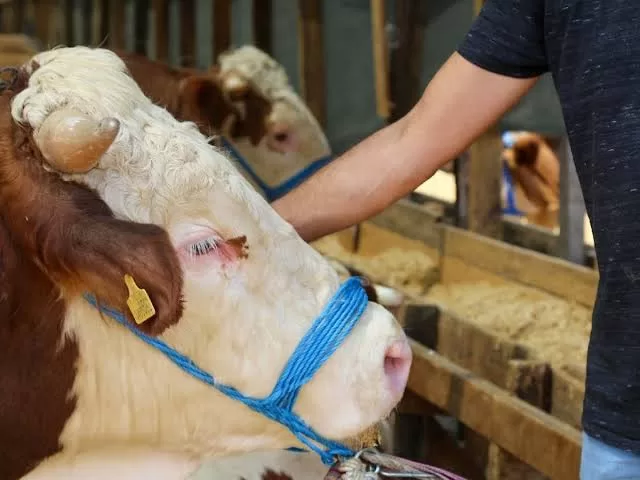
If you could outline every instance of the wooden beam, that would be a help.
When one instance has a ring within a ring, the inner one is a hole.
[[[489,382],[458,366],[436,352],[410,339],[414,357],[408,387],[426,400],[447,411],[466,425],[498,446],[553,480],[578,480],[581,449],[581,435],[579,431],[519,399]]]
[[[252,19],[253,23],[253,34],[255,46],[269,54],[272,54],[272,0],[254,0],[253,3]]]
[[[232,24],[232,13],[231,0],[214,0],[213,18],[214,30],[214,46],[213,50],[214,54],[214,63],[220,54],[230,48],[231,44]]]
[[[323,27],[323,16],[322,12],[323,4],[322,0],[298,0],[299,10],[299,47],[301,85],[304,99],[321,126],[326,126],[326,96]]]
[[[560,146],[560,213],[559,217],[560,229],[558,254],[563,258],[574,263],[584,264],[585,260],[584,229],[584,217],[586,210],[580,183],[577,174],[571,149],[566,136]]]
[[[391,109],[389,97],[389,67],[386,28],[385,5],[385,0],[370,0],[374,64],[375,85],[376,97],[376,109],[379,116],[385,119],[389,118]]]
[[[444,234],[442,255],[455,257],[470,265],[486,270],[500,276],[578,303],[588,308],[593,308],[598,284],[598,273],[585,267],[575,265],[561,259],[514,246],[453,227],[443,227]]]
[[[490,381],[507,392],[545,411],[549,410],[551,394],[549,365],[545,362],[534,359],[528,348],[518,343],[501,338],[491,332],[429,304],[414,303],[406,306],[403,327],[413,339],[434,350],[463,368],[469,369],[472,373]],[[513,456],[503,451],[487,439],[480,436],[475,431],[465,431],[466,444],[465,452],[476,466],[487,472],[487,480],[501,480],[511,478],[521,478],[525,480],[538,480],[539,474]]]
[[[536,225],[524,223],[514,217],[502,216],[502,241],[512,245],[524,248],[548,255],[558,256],[559,236],[550,230]],[[452,209],[452,204],[441,199],[420,193],[413,192],[408,200],[412,203],[423,205],[431,203],[439,206],[444,215],[439,221],[443,223],[453,225],[466,229],[466,223],[462,220],[465,216],[465,205],[453,205],[453,211],[458,213],[449,213]],[[584,243],[585,259],[584,265],[592,269],[595,268],[595,252],[593,246]],[[462,185],[461,179],[456,178],[456,183]],[[394,205],[388,208],[394,208]]]
[[[442,209],[432,208],[417,204],[406,199],[402,199],[392,205],[374,217],[370,219],[370,222],[378,226],[395,232],[407,238],[420,241],[433,248],[440,249],[442,240],[442,234],[440,222],[443,213]]]
[[[540,364],[541,375],[547,375],[547,365],[543,362],[530,362],[531,355],[528,349],[519,343],[503,339],[484,329],[433,305],[416,303],[407,305],[405,312],[405,328],[413,339],[443,355],[457,364],[503,388],[511,387],[514,392],[519,388],[517,379],[516,366],[521,364],[511,364],[512,361],[526,362],[522,365],[522,374],[534,372],[533,363]],[[535,388],[536,392],[529,391],[526,396],[535,400],[536,407],[545,407],[550,387],[537,379],[528,383],[530,388]]]
[[[468,180],[467,188],[468,194],[468,227],[471,231],[494,238],[502,238],[502,215],[501,196],[502,174],[501,158],[502,146],[501,139],[496,129],[492,128],[479,137],[469,149]]]
[[[195,0],[180,0],[180,60],[180,65],[187,67],[194,67],[196,59],[195,50],[196,46],[195,41],[195,33],[196,29],[195,20]]]

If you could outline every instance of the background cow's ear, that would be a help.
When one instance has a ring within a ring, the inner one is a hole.
[[[238,115],[237,111],[234,107],[225,97],[220,85],[212,78],[206,75],[193,75],[182,80],[180,87],[180,112],[182,117],[197,124],[202,130],[213,129],[209,134],[212,135],[221,131],[230,117],[234,117]]]
[[[253,89],[247,92],[243,101],[245,108],[245,117],[244,121],[245,133],[249,138],[253,145],[257,145],[260,141],[268,132],[268,122],[272,109],[272,103]]]
[[[532,138],[529,138],[516,142],[513,148],[515,157],[515,163],[519,165],[528,166],[533,166],[536,162],[540,148],[539,142]]]

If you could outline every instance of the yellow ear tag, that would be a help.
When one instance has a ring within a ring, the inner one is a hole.
[[[149,296],[145,290],[138,287],[133,278],[129,275],[125,273],[124,280],[128,288],[129,296],[127,304],[136,323],[141,324],[153,316],[156,312]]]

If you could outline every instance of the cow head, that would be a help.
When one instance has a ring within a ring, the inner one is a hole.
[[[233,102],[241,109],[243,117],[247,119],[257,110],[257,97],[267,101],[270,107],[260,122],[264,129],[264,134],[259,138],[250,136],[234,140],[234,146],[242,156],[246,158],[262,181],[270,187],[279,185],[310,166],[314,162],[327,157],[331,154],[329,143],[320,125],[305,103],[296,93],[291,85],[283,67],[267,54],[253,46],[247,45],[221,54],[217,60],[223,88]]]
[[[120,50],[114,50],[126,63],[129,71],[146,95],[158,104],[167,108],[178,120],[195,122],[204,134],[210,136],[224,135],[224,143],[243,174],[269,201],[277,199],[331,160],[329,144],[321,128],[302,100],[295,93],[282,67],[270,57],[254,47],[247,46],[221,55],[218,64],[204,72],[186,68],[173,68],[140,55]]]
[[[119,443],[142,444],[201,456],[299,445],[290,432],[179,369],[121,325],[104,316],[81,295],[84,291],[95,294],[99,301],[125,312],[127,292],[123,276],[129,273],[149,294],[157,315],[134,327],[158,337],[221,381],[252,397],[267,396],[295,347],[340,285],[337,272],[284,221],[192,123],[179,121],[145,97],[119,57],[109,50],[74,47],[43,51],[24,67],[25,85],[5,98],[5,122],[14,138],[3,141],[20,159],[12,169],[30,168],[23,176],[42,177],[27,192],[12,187],[19,175],[10,170],[0,171],[3,217],[18,242],[56,287],[65,305],[61,342],[73,342],[78,352],[70,395],[76,402],[60,433],[60,444],[69,451]],[[320,434],[335,440],[355,436],[388,414],[400,399],[406,383],[410,361],[406,337],[392,315],[380,305],[369,303],[354,330],[300,393],[293,410]]]

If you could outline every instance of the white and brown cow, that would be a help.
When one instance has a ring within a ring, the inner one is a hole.
[[[337,273],[322,256],[300,238],[192,123],[180,122],[146,97],[128,74],[122,60],[109,50],[74,47],[42,52],[17,73],[0,98],[0,367],[0,479],[95,478],[186,478],[208,458],[303,446],[290,431],[181,370],[132,332],[137,331],[161,339],[221,381],[252,397],[268,395],[295,347],[340,286]],[[299,394],[293,410],[319,434],[338,441],[354,437],[386,416],[399,401],[406,385],[411,356],[406,337],[392,315],[380,305],[369,303],[352,332]],[[147,291],[157,313],[141,324],[134,323],[127,308],[126,274]],[[100,303],[125,313],[132,331],[102,313],[85,299],[84,293],[94,294]]]
[[[180,120],[195,122],[205,135],[224,135],[233,154],[232,159],[249,182],[270,201],[277,199],[318,169],[330,161],[331,151],[328,140],[320,125],[305,103],[294,90],[283,67],[267,54],[256,47],[247,45],[221,54],[217,60],[218,64],[205,71],[187,68],[175,68],[141,55],[120,50],[114,50],[125,62],[130,72],[145,94]]]

